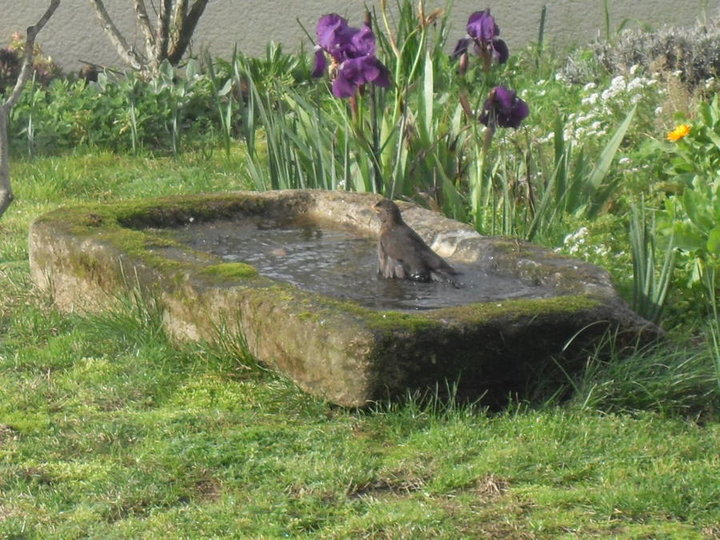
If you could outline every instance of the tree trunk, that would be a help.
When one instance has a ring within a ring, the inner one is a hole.
[[[156,22],[151,23],[144,0],[133,0],[133,5],[138,25],[144,37],[144,53],[136,50],[120,32],[105,8],[104,0],[89,0],[94,9],[103,29],[108,36],[122,60],[133,69],[140,72],[143,76],[152,77],[156,75],[162,62],[167,60],[173,65],[177,65],[185,54],[199,20],[210,0],[194,0],[190,6],[190,0],[159,0]]]
[[[4,214],[5,210],[10,206],[14,198],[11,186],[9,170],[9,152],[7,119],[7,114],[4,106],[0,108],[0,217]]]
[[[168,54],[168,59],[172,65],[176,65],[185,53],[201,16],[207,6],[208,0],[195,0],[188,13],[183,9],[182,13],[177,8],[173,22],[172,37],[171,45]],[[182,0],[178,5],[182,4],[186,7],[186,1]]]
[[[7,99],[0,107],[0,217],[2,216],[14,199],[10,181],[9,160],[9,147],[8,122],[12,109],[19,99],[33,69],[32,64],[35,41],[37,35],[43,28],[60,4],[60,0],[51,0],[47,10],[36,24],[27,28],[24,49],[25,54],[20,74],[12,91]]]

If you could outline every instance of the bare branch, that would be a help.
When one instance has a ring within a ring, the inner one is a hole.
[[[189,12],[185,15],[181,21],[178,20],[174,21],[175,26],[174,33],[174,39],[167,57],[171,64],[176,65],[181,59],[190,43],[191,38],[200,19],[208,3],[208,0],[195,0],[190,8]]]
[[[134,0],[135,11],[139,25],[145,37],[147,56],[153,56],[155,49],[155,35],[149,19],[144,0]]]
[[[26,41],[24,47],[24,59],[19,77],[16,82],[15,87],[3,106],[8,113],[16,103],[20,96],[24,87],[32,72],[32,62],[36,36],[45,25],[60,4],[60,0],[52,0],[46,11],[36,24],[27,28],[26,33]]]
[[[140,57],[134,49],[130,47],[124,37],[122,36],[107,12],[104,5],[103,0],[89,0],[95,10],[102,27],[112,42],[121,58],[134,69],[141,71],[145,69],[146,61]]]
[[[60,4],[60,0],[51,0],[46,11],[36,24],[27,28],[26,33],[26,40],[24,46],[24,58],[21,70],[15,85],[8,98],[0,107],[0,216],[2,216],[14,199],[10,181],[9,160],[8,120],[10,112],[19,99],[32,71],[32,62],[36,36],[46,24]]]

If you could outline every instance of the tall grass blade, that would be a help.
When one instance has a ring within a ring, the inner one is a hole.
[[[535,64],[536,64],[536,69],[539,68],[540,62],[540,58],[543,51],[544,45],[545,29],[546,23],[547,9],[547,5],[543,5],[541,9],[540,17],[540,21],[538,31],[538,39],[537,44]]]
[[[139,144],[138,139],[137,114],[136,107],[134,101],[131,101],[130,106],[130,122],[131,146],[133,155],[137,155],[138,145]]]
[[[610,169],[612,162],[623,139],[634,117],[637,107],[633,106],[615,132],[610,140],[601,152],[599,159],[586,182],[588,187],[594,193],[598,193]],[[609,190],[604,196],[594,200],[587,210],[589,217],[594,217],[600,209],[604,202],[610,194]]]
[[[648,224],[644,203],[639,208],[633,205],[630,229],[630,234],[633,271],[633,309],[643,317],[655,323],[659,321],[666,299],[670,284],[670,280],[674,266],[674,258],[675,252],[672,238],[665,249],[662,264],[659,271],[656,267],[656,233],[655,220]]]
[[[421,125],[424,127],[424,134],[427,143],[433,138],[433,116],[434,94],[434,88],[433,65],[432,59],[428,53],[425,59],[425,63],[423,81],[423,91],[421,95],[422,102],[421,109],[423,113]]]
[[[710,316],[709,328],[708,328],[711,353],[713,357],[713,362],[715,370],[718,388],[720,389],[720,307],[718,303],[717,291],[718,287],[718,267],[709,265],[703,273],[703,283],[709,306]]]
[[[611,37],[611,23],[610,4],[610,0],[603,0],[604,15],[605,29],[605,37],[606,41],[610,41]]]

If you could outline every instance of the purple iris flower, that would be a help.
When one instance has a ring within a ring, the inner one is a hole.
[[[497,86],[491,90],[488,98],[485,102],[479,119],[481,123],[491,128],[500,127],[507,127],[518,128],[523,120],[529,115],[529,108],[526,102],[518,98],[515,91],[502,86]]]
[[[467,27],[468,35],[473,38],[485,42],[490,42],[499,35],[500,31],[493,16],[490,14],[490,10],[489,10],[475,12],[471,14],[468,20]]]
[[[467,53],[471,45],[474,54],[483,58],[487,61],[493,60],[501,64],[506,62],[509,57],[509,50],[506,44],[503,40],[498,38],[500,30],[491,14],[489,9],[482,11],[478,11],[471,14],[468,20],[467,27],[467,37],[458,41],[453,53],[453,58],[457,58]]]
[[[337,97],[345,98],[353,96],[359,88],[368,83],[372,83],[387,88],[390,84],[390,71],[375,57],[375,37],[367,23],[361,28],[350,27],[346,19],[336,14],[329,14],[320,18],[316,27],[317,39],[313,77],[321,77],[327,68],[329,56],[331,64],[332,92]]]

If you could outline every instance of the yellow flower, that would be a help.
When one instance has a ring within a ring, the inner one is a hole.
[[[683,138],[689,134],[691,130],[691,126],[687,124],[680,124],[667,134],[666,139],[670,141],[675,142]]]

